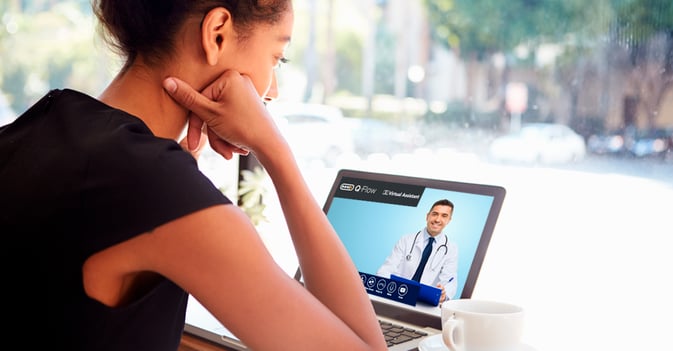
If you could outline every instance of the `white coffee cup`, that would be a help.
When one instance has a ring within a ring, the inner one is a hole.
[[[522,307],[508,303],[492,301],[467,299],[458,299],[443,302],[441,306],[442,330],[443,341],[450,351],[513,351],[520,350],[524,321],[524,311]]]

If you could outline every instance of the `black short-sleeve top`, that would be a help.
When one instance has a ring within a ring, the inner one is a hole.
[[[53,347],[60,346],[70,350],[176,350],[184,325],[187,293],[167,279],[160,281],[139,298],[122,307],[110,308],[87,297],[83,289],[81,271],[83,262],[92,254],[186,215],[215,205],[231,203],[198,168],[198,163],[173,140],[155,137],[141,120],[82,93],[66,89],[51,91],[11,124],[0,127],[0,230],[15,258],[3,257],[7,272],[4,277],[16,289],[7,289],[11,300],[18,305],[17,318],[29,316],[43,328],[50,329],[47,343]],[[23,326],[35,331],[36,326]]]

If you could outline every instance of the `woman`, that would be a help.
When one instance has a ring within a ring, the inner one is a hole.
[[[191,293],[220,321],[253,350],[384,350],[386,345],[357,271],[304,181],[289,148],[262,103],[277,96],[274,70],[282,60],[292,32],[293,16],[291,0],[161,0],[153,1],[99,0],[92,3],[107,37],[126,58],[121,71],[97,99],[69,89],[52,91],[11,124],[0,130],[0,191],[3,195],[0,226],[17,239],[10,250],[22,250],[36,266],[29,277],[22,273],[13,278],[27,290],[46,291],[47,301],[32,300],[31,311],[49,312],[49,326],[62,329],[49,344],[76,350],[177,350],[184,322],[187,293]],[[277,190],[305,280],[305,288],[289,277],[271,258],[247,216],[218,191],[198,169],[195,159],[176,142],[190,120],[188,149],[197,154],[207,138],[214,150],[229,160],[236,153],[253,153],[269,174]],[[36,281],[35,276],[49,278]]]

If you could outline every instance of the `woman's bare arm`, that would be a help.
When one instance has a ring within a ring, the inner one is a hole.
[[[186,272],[185,262],[169,269],[172,278],[185,287],[231,330],[253,348],[280,350],[286,346],[290,349],[385,350],[386,346],[369,300],[353,263],[305,182],[287,143],[280,134],[249,80],[234,72],[227,72],[201,95],[180,80],[170,80],[167,89],[173,98],[206,123],[213,148],[224,144],[225,154],[234,148],[252,152],[269,173],[277,192],[299,260],[306,287],[302,287],[277,266],[256,234],[255,229],[242,212],[233,206],[220,206],[193,214],[168,225],[166,231],[173,233],[192,232],[183,239],[190,240],[189,245],[182,245],[180,240],[169,240],[166,250],[175,249],[186,255],[199,256],[187,258],[195,272]],[[227,142],[213,145],[213,136]]]

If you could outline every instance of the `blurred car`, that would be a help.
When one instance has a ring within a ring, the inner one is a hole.
[[[627,146],[628,151],[633,155],[637,157],[664,157],[672,150],[671,141],[673,133],[673,127],[669,128],[658,128],[638,131],[635,134],[632,141]]]
[[[328,166],[333,166],[341,154],[354,152],[353,136],[341,109],[335,106],[321,104],[303,103],[273,102],[268,104],[267,108],[275,120],[281,132],[286,138],[296,157],[300,160],[313,161],[318,160],[323,162]]]
[[[624,129],[618,129],[620,130],[610,131],[590,135],[587,141],[587,151],[592,154],[611,155],[619,155],[626,152],[626,146],[628,138]]]
[[[372,118],[363,118],[347,117],[346,120],[350,127],[353,136],[354,148],[355,153],[363,157],[376,153],[384,153],[390,156],[400,153],[411,152],[417,148],[425,145],[425,139],[421,133],[414,127],[405,128],[384,120]]]
[[[489,147],[489,155],[496,161],[549,164],[554,163],[564,163],[582,160],[586,154],[586,144],[583,137],[566,125],[551,123],[529,123],[521,126],[520,130],[497,137],[492,141]]]

